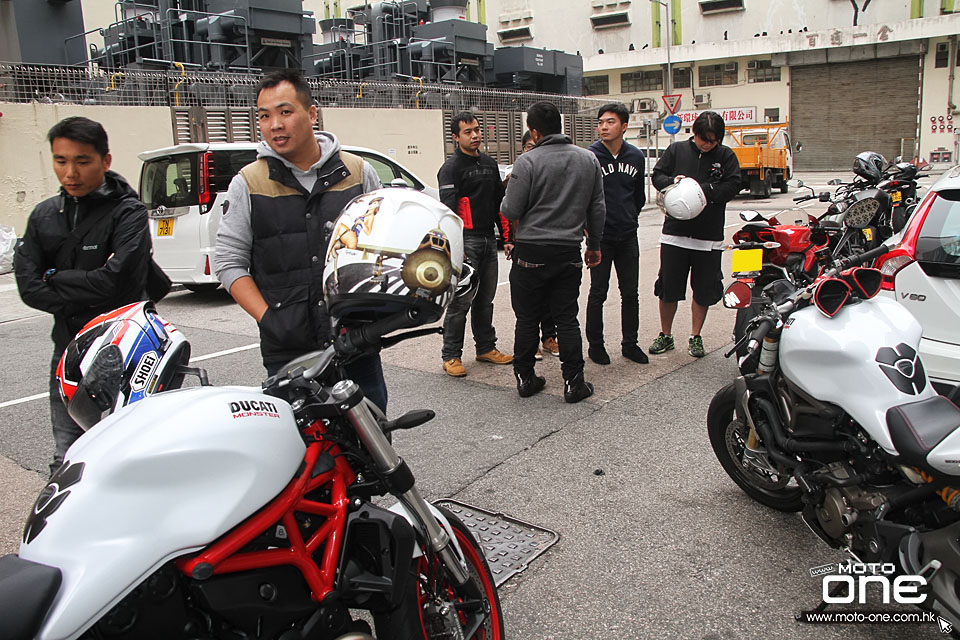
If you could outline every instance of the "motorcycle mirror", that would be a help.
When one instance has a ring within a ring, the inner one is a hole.
[[[751,222],[765,219],[759,211],[755,210],[745,210],[740,212],[740,217],[743,221],[747,222]]]
[[[801,188],[805,186],[805,184],[803,181],[803,180],[798,179],[797,182],[796,186],[799,188]]]
[[[818,197],[819,201],[824,202],[830,202],[831,196],[830,192],[826,191],[822,192],[820,192]]]
[[[740,281],[735,281],[728,286],[724,292],[723,303],[726,308],[744,308],[749,307],[752,301],[752,290],[750,286],[744,282]]]
[[[882,273],[877,269],[870,268],[856,267],[843,272],[841,275],[842,279],[863,299],[868,299],[874,297],[880,291],[882,280]]]
[[[852,290],[850,286],[846,281],[835,278],[828,278],[821,281],[816,288],[813,295],[813,300],[816,307],[827,317],[833,317],[843,306],[849,297]]]
[[[902,162],[903,160],[902,156],[899,156],[899,155],[895,157],[893,161],[894,164],[898,164]]]
[[[842,180],[838,178],[833,178],[827,182],[827,184],[833,186],[842,184]]]

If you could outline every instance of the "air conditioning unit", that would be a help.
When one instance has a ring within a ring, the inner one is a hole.
[[[637,98],[632,101],[632,112],[636,113],[641,112],[657,111],[657,105],[655,100],[650,98]]]
[[[757,62],[756,60],[752,60],[747,62],[746,68],[749,70],[755,70],[757,67]]]
[[[697,106],[708,105],[710,102],[710,93],[704,94],[695,94],[693,102]]]
[[[737,71],[737,63],[735,62],[729,62],[724,65],[724,71],[728,72]]]

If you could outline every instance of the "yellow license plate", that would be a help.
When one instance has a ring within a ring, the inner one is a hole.
[[[873,239],[873,230],[870,228],[866,228],[862,229],[864,235],[867,242],[871,242]]]
[[[157,230],[156,235],[159,237],[168,236],[172,236],[174,220],[174,218],[163,218],[157,220]]]
[[[902,196],[901,192],[897,191],[895,191],[891,193],[891,198],[894,203],[899,202],[902,200]]]
[[[732,256],[732,273],[753,272],[758,272],[762,270],[763,256],[763,249],[748,249],[746,250],[734,250]]]

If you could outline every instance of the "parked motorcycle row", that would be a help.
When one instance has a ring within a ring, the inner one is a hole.
[[[743,216],[746,223],[734,236],[733,272],[738,279],[727,288],[724,305],[738,310],[734,346],[727,355],[737,354],[739,376],[713,396],[707,418],[709,438],[716,457],[729,477],[752,499],[779,511],[801,512],[804,523],[828,545],[847,552],[853,565],[875,578],[911,580],[910,601],[948,621],[941,628],[960,627],[960,419],[960,409],[931,385],[918,352],[922,329],[912,314],[891,298],[874,296],[881,290],[882,274],[869,266],[889,250],[894,234],[903,228],[916,201],[918,170],[906,162],[885,166],[877,154],[858,155],[853,183],[839,184],[835,192],[797,196],[798,202],[816,199],[828,206],[825,212],[782,225],[783,213],[765,220],[754,212]],[[824,595],[819,611],[836,602],[862,604],[861,594],[853,593],[852,582],[838,581],[838,588]]]

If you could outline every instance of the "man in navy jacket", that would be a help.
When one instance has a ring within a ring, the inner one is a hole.
[[[588,342],[588,355],[593,362],[604,366],[612,362],[604,346],[603,329],[603,306],[607,296],[611,267],[616,268],[621,300],[621,352],[624,357],[639,363],[648,363],[648,357],[638,345],[639,309],[638,299],[639,249],[637,232],[639,212],[645,204],[644,181],[645,156],[641,151],[623,139],[629,120],[629,112],[623,103],[610,103],[599,108],[597,129],[600,139],[588,148],[597,156],[602,170],[606,217],[601,247],[601,262],[591,270],[591,281],[586,313],[586,334]]]

